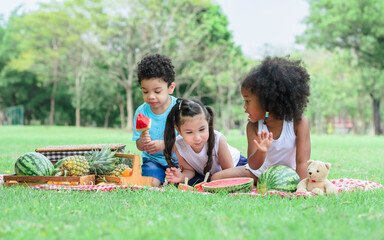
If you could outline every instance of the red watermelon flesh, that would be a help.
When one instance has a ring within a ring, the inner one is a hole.
[[[233,193],[247,192],[251,192],[253,185],[254,181],[253,178],[227,178],[229,179],[225,179],[217,180],[207,183],[202,184],[203,190],[209,192],[216,193],[222,191]]]
[[[205,175],[204,181],[195,185],[194,186],[195,189],[199,192],[204,192],[203,188],[203,184],[207,182],[208,178],[209,178],[210,172],[207,172]]]
[[[202,182],[200,183],[195,185],[194,188],[199,192],[203,192],[203,186],[202,185],[207,182]]]
[[[136,131],[145,131],[149,129],[150,129],[151,125],[151,119],[147,117],[141,113],[139,113],[136,120]]]

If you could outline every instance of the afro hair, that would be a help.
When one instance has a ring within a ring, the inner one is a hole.
[[[253,69],[249,73],[242,83],[241,87],[248,89],[259,98],[260,103],[263,108],[271,113],[277,119],[289,121],[295,120],[300,121],[303,113],[307,105],[310,92],[309,82],[310,77],[305,68],[301,64],[301,60],[290,60],[289,58],[273,57],[266,57],[260,65]]]

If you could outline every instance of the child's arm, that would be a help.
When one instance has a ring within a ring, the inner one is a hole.
[[[151,138],[148,129],[147,131],[143,131],[140,135],[140,138],[136,141],[136,145],[138,149],[139,150],[148,152],[149,154],[153,154],[160,151],[164,150],[165,148],[164,140],[152,140],[151,142]]]
[[[140,137],[136,142],[136,147],[137,145],[138,150],[143,151],[145,151],[145,147],[150,141],[150,137],[148,129],[147,131],[145,131],[141,132]]]
[[[144,150],[148,152],[149,154],[153,154],[160,151],[163,151],[165,148],[164,140],[151,140],[153,141],[149,141],[144,147]]]
[[[295,123],[296,133],[296,171],[297,173],[300,177],[300,179],[303,179],[307,177],[307,162],[310,158],[311,149],[310,136],[308,119],[304,116],[302,116],[301,122]]]
[[[228,147],[227,142],[224,136],[220,136],[219,142],[218,155],[220,165],[223,170],[226,169],[234,167],[233,162],[233,160],[230,151]]]
[[[261,167],[266,157],[266,153],[269,147],[271,146],[273,137],[271,133],[267,134],[269,133],[262,131],[262,134],[258,133],[257,124],[258,123],[251,123],[250,121],[247,125],[247,129],[248,149],[248,163],[251,169],[257,169]]]
[[[167,181],[171,183],[177,183],[184,182],[185,178],[192,179],[195,175],[195,171],[184,159],[179,153],[176,148],[177,147],[173,147],[173,149],[177,157],[178,161],[179,164],[182,170],[182,171],[173,167],[171,168],[167,168],[165,173],[166,175]]]

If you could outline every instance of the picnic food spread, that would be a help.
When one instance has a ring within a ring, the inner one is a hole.
[[[19,157],[15,163],[15,175],[9,175],[4,178],[7,186],[15,184],[31,186],[38,183],[53,184],[75,184],[79,185],[90,184],[94,184],[95,176],[102,176],[102,175],[114,177],[118,179],[117,182],[120,182],[120,177],[130,177],[133,171],[131,167],[136,155],[132,154],[127,154],[117,153],[106,146],[104,146],[100,149],[93,149],[83,155],[78,155],[68,156],[63,158],[53,165],[51,160],[41,153],[35,152],[26,153]],[[141,172],[140,165],[138,171],[136,172]],[[138,155],[136,161],[140,161]]]
[[[106,147],[100,149],[96,149],[84,154],[84,156],[76,155],[65,157],[60,160],[54,165],[42,154],[33,152],[24,154],[16,161],[15,168],[16,175],[30,175],[30,179],[39,176],[45,176],[49,179],[42,179],[48,184],[88,184],[94,182],[96,175],[101,182],[107,184],[111,183],[118,184],[131,185],[136,183],[140,183],[146,185],[150,185],[152,180],[147,177],[141,176],[141,169],[139,159],[134,164],[137,169],[135,173],[129,166],[120,160],[119,156],[125,154],[119,154]],[[210,173],[207,173],[203,182],[192,187],[188,185],[188,179],[186,179],[184,184],[179,184],[178,188],[185,191],[212,192],[210,193],[225,192],[232,193],[251,192],[255,181],[251,178],[235,178],[225,179],[207,182]],[[284,166],[276,166],[267,170],[258,185],[261,194],[264,189],[271,189],[289,192],[295,191],[298,180],[295,184],[292,179],[295,179],[296,172]],[[21,179],[15,179],[19,182],[25,182],[27,179]],[[36,181],[28,181],[31,183],[36,183]],[[92,175],[94,178],[87,178]],[[293,175],[289,170],[293,171]],[[43,180],[39,178],[38,181]],[[55,177],[59,178],[58,181]]]
[[[83,155],[78,155],[68,156],[61,159],[53,166],[52,160],[38,152],[30,152],[22,155],[15,161],[15,175],[7,175],[1,176],[4,181],[5,186],[12,186],[13,184],[24,185],[33,187],[48,186],[61,185],[91,187],[96,184],[99,186],[105,185],[130,186],[150,186],[153,179],[152,177],[146,177],[141,175],[140,157],[136,154],[117,153],[109,147],[104,147],[97,149],[93,149]],[[185,179],[185,184],[179,184],[178,189],[186,191],[218,193],[218,192],[237,193],[251,193],[257,190],[257,194],[265,194],[268,192],[279,192],[282,194],[294,194],[301,179],[293,169],[286,166],[273,166],[265,171],[258,180],[257,187],[253,189],[254,182],[253,178],[233,178],[217,180],[211,182],[207,182],[209,174],[207,172],[204,182],[197,184],[193,187],[188,185],[188,179]],[[335,187],[335,192],[340,192],[340,188]],[[329,170],[326,163],[322,164]],[[126,162],[129,158],[132,162]],[[317,180],[311,178],[312,182]],[[309,166],[308,171],[312,171]],[[321,193],[315,193],[317,196]]]
[[[119,160],[113,156],[116,154],[106,147],[103,147],[100,151],[96,150],[92,150],[91,153],[85,154],[84,156],[80,156],[76,155],[67,157],[57,162],[55,166],[56,171],[55,176],[67,176],[65,175],[74,176],[81,176],[90,174],[101,175],[107,174],[113,171],[118,167],[114,164]],[[113,173],[117,175],[117,171]],[[118,170],[121,171],[121,175],[123,170]]]

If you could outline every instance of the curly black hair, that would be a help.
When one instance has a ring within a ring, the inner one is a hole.
[[[159,54],[152,54],[154,55],[149,55],[143,58],[138,64],[138,81],[141,85],[141,81],[146,79],[155,78],[159,78],[163,79],[167,84],[168,82],[168,88],[175,80],[175,74],[174,67],[171,60],[167,56]]]
[[[279,57],[266,57],[260,65],[253,69],[249,73],[242,83],[241,87],[248,89],[255,95],[258,97],[262,108],[271,113],[276,119],[290,121],[295,120],[300,121],[303,113],[307,105],[310,92],[309,82],[310,77],[306,70],[302,65],[300,60],[290,60],[289,57],[285,58]]]

